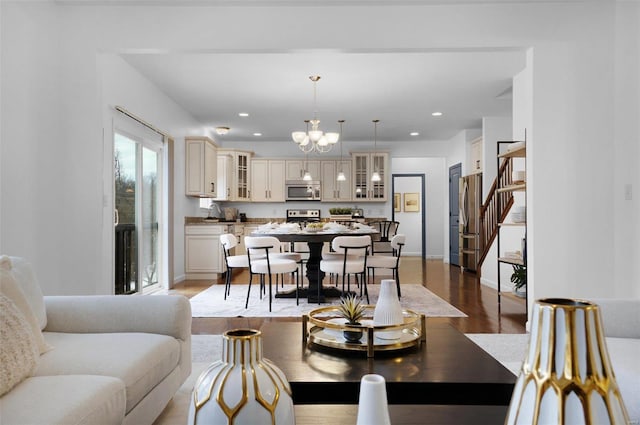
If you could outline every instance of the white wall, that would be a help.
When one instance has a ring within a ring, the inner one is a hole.
[[[105,260],[102,253],[103,193],[102,105],[97,93],[100,79],[97,58],[100,53],[142,49],[150,51],[230,51],[277,49],[357,49],[366,50],[531,47],[532,97],[532,120],[527,159],[531,177],[528,194],[529,218],[530,280],[536,280],[532,296],[638,296],[638,270],[618,272],[617,246],[638,212],[638,195],[629,204],[616,202],[617,182],[627,177],[616,173],[616,159],[638,156],[637,145],[630,146],[625,142],[638,139],[638,56],[637,33],[640,20],[637,2],[583,2],[471,3],[389,6],[286,6],[207,6],[202,3],[174,7],[110,4],[82,5],[41,2],[1,2],[2,84],[1,244],[3,251],[26,256],[34,262],[46,293],[101,293],[100,279]],[[309,14],[326,24],[322,31],[306,31]],[[633,265],[639,245],[636,238],[632,251],[623,253],[622,264]],[[628,175],[637,189],[638,175]],[[618,214],[625,221],[612,225]],[[623,93],[623,87],[637,88]]]

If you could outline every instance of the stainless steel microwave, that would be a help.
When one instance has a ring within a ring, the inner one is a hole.
[[[321,201],[321,185],[320,181],[289,180],[285,181],[285,195],[287,201]]]

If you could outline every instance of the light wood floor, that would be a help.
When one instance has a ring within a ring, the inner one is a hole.
[[[427,320],[448,323],[460,331],[466,333],[525,333],[525,300],[510,296],[502,296],[501,307],[499,311],[496,291],[478,283],[475,273],[461,273],[459,267],[446,264],[438,260],[424,260],[417,257],[403,257],[400,272],[401,283],[421,283],[431,291],[468,315],[464,318],[431,318]],[[219,334],[229,329],[244,327],[259,329],[263,323],[273,321],[299,321],[299,318],[237,318],[194,318],[192,324],[192,334]],[[213,284],[223,284],[222,280],[218,281],[204,280],[187,280],[177,285],[169,292],[182,294],[190,298]],[[232,283],[248,283],[248,274],[244,272],[235,274]],[[376,275],[376,284],[381,279]]]

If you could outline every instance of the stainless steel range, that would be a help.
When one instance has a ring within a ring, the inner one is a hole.
[[[295,222],[300,223],[301,226],[304,227],[303,225],[310,222],[319,222],[321,218],[320,215],[320,209],[288,209],[286,212],[286,222]]]

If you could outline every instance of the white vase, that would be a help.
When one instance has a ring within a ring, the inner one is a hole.
[[[396,282],[392,279],[385,279],[381,281],[379,297],[374,310],[373,322],[375,326],[390,325],[399,325],[403,323],[404,319],[400,302],[397,295]],[[402,330],[395,330],[391,331],[382,331],[374,333],[376,337],[382,339],[398,339],[401,335]]]
[[[534,302],[529,347],[513,392],[505,424],[509,425],[518,424],[627,424],[629,421],[609,358],[598,306],[587,301],[564,299],[542,299]]]
[[[295,425],[295,419],[290,385],[282,371],[267,359],[262,357],[262,340],[260,331],[249,329],[238,329],[223,333],[223,344],[222,359],[208,367],[199,377],[193,391],[190,404],[188,424],[227,425],[245,425],[264,424]]]
[[[368,374],[363,376],[361,380],[357,418],[357,425],[390,425],[390,418],[388,408],[385,379],[381,375],[373,374]]]

